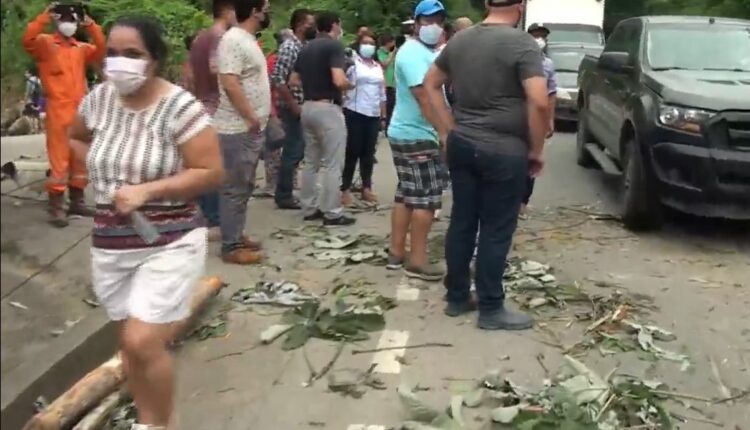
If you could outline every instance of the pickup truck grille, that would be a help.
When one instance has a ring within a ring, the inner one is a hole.
[[[719,113],[706,124],[705,134],[712,146],[744,150],[750,150],[750,112],[736,111],[728,111]]]

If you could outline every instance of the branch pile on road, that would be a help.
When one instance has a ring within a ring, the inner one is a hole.
[[[276,239],[285,239],[291,237],[303,237],[309,242],[297,250],[313,248],[306,254],[319,261],[330,263],[332,267],[339,264],[356,264],[367,263],[380,266],[386,266],[388,256],[385,250],[385,239],[367,234],[352,235],[342,234],[332,234],[322,226],[305,226],[297,229],[279,229],[270,236]]]
[[[553,379],[545,381],[544,388],[536,392],[529,391],[502,377],[499,371],[491,372],[477,382],[473,390],[452,396],[449,406],[444,409],[434,408],[421,401],[409,386],[403,385],[399,388],[398,393],[408,421],[397,428],[404,430],[462,430],[466,428],[461,408],[486,408],[490,421],[521,430],[564,429],[587,430],[614,430],[626,428],[660,429],[668,430],[673,428],[672,420],[663,402],[670,397],[669,393],[658,390],[662,384],[656,381],[643,381],[631,376],[610,374],[605,379],[571,356],[565,356],[560,372]]]
[[[278,323],[271,326],[261,333],[260,339],[263,344],[269,344],[285,335],[282,349],[289,350],[300,348],[311,338],[317,338],[338,341],[360,341],[369,339],[369,333],[383,330],[385,326],[385,312],[397,306],[395,300],[384,296],[367,286],[367,281],[360,280],[350,283],[342,283],[333,288],[334,300],[331,306],[325,306],[318,300],[311,300],[285,312]]]
[[[539,329],[545,332],[553,338],[552,343],[571,355],[582,356],[592,349],[597,349],[603,356],[612,355],[620,352],[641,351],[655,359],[663,359],[680,363],[683,371],[691,365],[688,356],[660,347],[656,342],[670,342],[676,340],[676,336],[669,331],[654,325],[641,323],[637,320],[646,316],[648,312],[656,309],[648,297],[624,293],[617,290],[607,296],[591,294],[576,283],[568,285],[560,284],[554,275],[550,266],[530,260],[514,258],[508,261],[504,276],[504,285],[508,296],[525,308],[533,311],[544,317],[553,312],[557,318],[560,310],[571,310],[575,320],[589,323],[582,340],[569,347],[563,346],[556,335],[543,323],[538,325]]]

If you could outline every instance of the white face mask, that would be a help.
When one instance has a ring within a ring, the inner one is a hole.
[[[60,33],[66,37],[72,37],[76,32],[78,28],[77,23],[73,22],[59,22],[57,25]]]
[[[107,80],[111,82],[120,94],[126,96],[132,94],[142,87],[147,79],[146,70],[148,66],[148,60],[136,59],[119,56],[120,57],[107,57],[105,61],[105,73]]]
[[[441,36],[443,32],[443,28],[438,24],[431,24],[429,25],[421,26],[419,30],[419,37],[421,41],[427,45],[434,46],[438,44]]]
[[[361,44],[359,50],[360,54],[363,58],[368,59],[372,58],[376,50],[376,49],[375,45],[369,44]]]
[[[537,38],[535,39],[539,47],[543,50],[545,49],[547,45],[547,41],[543,38]]]

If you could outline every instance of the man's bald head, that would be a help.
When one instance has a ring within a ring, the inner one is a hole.
[[[460,17],[455,20],[454,27],[454,31],[457,32],[468,28],[472,26],[473,24],[472,20],[470,18],[466,17]]]

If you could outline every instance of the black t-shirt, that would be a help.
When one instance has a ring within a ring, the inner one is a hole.
[[[315,39],[307,43],[300,52],[294,67],[294,71],[300,74],[305,100],[318,100],[329,99],[338,104],[342,103],[342,92],[334,85],[331,70],[333,68],[339,68],[345,71],[346,63],[345,47],[338,41],[325,34],[321,34]]]

